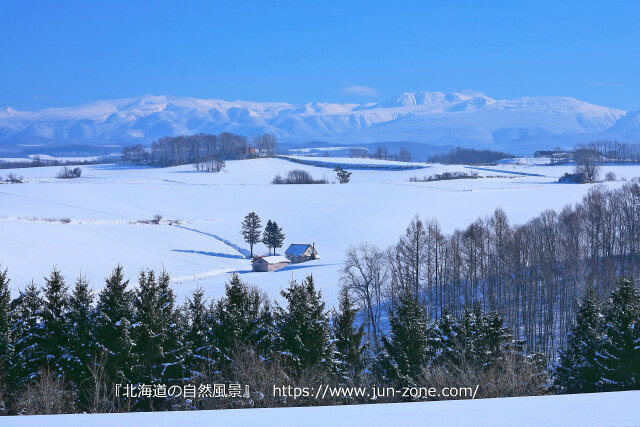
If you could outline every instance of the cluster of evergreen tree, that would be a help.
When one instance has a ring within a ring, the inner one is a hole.
[[[194,382],[199,379],[233,381],[234,353],[239,344],[247,346],[268,364],[278,359],[292,372],[298,374],[312,368],[324,374],[346,372],[354,353],[359,354],[361,333],[354,329],[355,311],[335,312],[334,319],[343,329],[335,340],[329,314],[311,275],[301,283],[292,282],[282,295],[287,304],[273,307],[257,289],[244,283],[235,274],[226,286],[225,295],[217,301],[207,301],[202,289],[195,290],[182,306],[177,306],[167,272],[142,271],[136,288],[130,288],[120,266],[105,281],[105,285],[95,298],[84,278],[78,278],[71,293],[59,271],[53,270],[41,290],[32,283],[11,301],[6,269],[0,275],[0,377],[10,396],[17,396],[21,390],[34,384],[44,375],[50,373],[60,378],[72,389],[80,408],[91,411],[96,397],[94,391],[105,386],[95,382],[104,381],[109,389],[118,384],[172,384]],[[132,409],[150,409],[166,407],[168,403],[139,399],[132,402]],[[101,410],[122,410],[114,400]],[[341,362],[341,351],[345,352],[345,361]]]
[[[250,247],[250,256],[253,257],[253,249],[255,244],[261,242],[269,248],[269,254],[273,248],[273,253],[275,256],[275,250],[283,245],[285,237],[282,230],[275,221],[268,220],[267,224],[261,234],[262,227],[260,218],[254,211],[246,215],[242,223],[242,228],[241,233],[246,243],[248,243]]]
[[[606,301],[601,301],[594,287],[587,288],[577,311],[573,328],[568,337],[566,346],[560,353],[560,358],[555,370],[555,385],[559,391],[569,393],[627,390],[640,389],[640,291],[631,280],[621,279]]]
[[[225,296],[210,302],[199,287],[182,305],[177,305],[167,272],[141,271],[136,288],[129,286],[121,267],[116,267],[95,296],[84,277],[78,278],[71,291],[59,271],[53,270],[41,290],[32,283],[11,300],[7,271],[0,273],[0,377],[9,409],[20,394],[49,374],[59,378],[71,392],[77,408],[84,411],[158,410],[197,405],[168,399],[130,398],[126,406],[112,394],[116,384],[189,384],[209,382],[232,382],[236,381],[242,351],[255,355],[264,369],[280,369],[291,383],[310,377],[328,383],[354,385],[370,381],[397,384],[418,384],[429,367],[452,367],[465,361],[483,369],[496,364],[512,348],[510,336],[497,313],[484,314],[478,307],[467,309],[462,317],[444,316],[435,324],[428,320],[425,306],[408,293],[389,310],[389,333],[379,348],[365,344],[364,327],[359,320],[358,310],[346,288],[340,294],[338,308],[328,311],[311,274],[300,283],[293,281],[281,292],[283,304],[272,304],[255,288],[241,281],[238,275],[233,275],[225,288]]]
[[[446,311],[435,323],[429,320],[425,306],[413,295],[407,292],[400,297],[398,304],[389,312],[390,334],[382,338],[383,346],[379,359],[383,377],[390,381],[407,386],[421,386],[423,381],[435,372],[445,372],[447,380],[473,373],[474,382],[481,378],[488,378],[490,373],[498,372],[499,382],[515,380],[527,385],[523,388],[527,394],[540,394],[546,389],[546,358],[540,353],[525,351],[523,343],[514,341],[510,332],[504,325],[503,318],[495,312],[484,313],[479,304],[465,307],[463,314],[459,318]],[[486,387],[497,387],[498,384],[482,384]]]

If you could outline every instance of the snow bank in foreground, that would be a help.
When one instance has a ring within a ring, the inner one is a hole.
[[[299,408],[259,409],[119,414],[0,417],[0,424],[5,427],[30,426],[103,427],[115,425],[144,427],[151,426],[269,426],[273,425],[284,426],[371,426],[376,425],[395,426],[438,425],[473,426],[604,426],[640,426],[640,391],[534,397],[412,403],[344,406]]]

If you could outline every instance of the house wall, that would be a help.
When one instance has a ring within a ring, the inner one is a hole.
[[[312,258],[311,257],[306,255],[302,255],[300,256],[293,256],[289,257],[291,263],[300,263],[308,261]]]
[[[279,262],[281,263],[269,264],[268,267],[268,271],[273,271],[278,270],[287,266],[290,263],[283,262]]]
[[[267,272],[268,270],[268,264],[265,262],[257,262],[252,264],[254,273],[255,272]]]
[[[300,263],[309,261],[313,259],[314,259],[314,250],[312,247],[308,247],[304,252],[302,255],[296,256],[291,255],[287,255],[287,257],[291,262],[292,263]]]
[[[284,262],[282,262],[273,264],[269,264],[265,262],[257,262],[252,264],[253,271],[256,272],[262,272],[275,271],[285,267],[290,263]]]

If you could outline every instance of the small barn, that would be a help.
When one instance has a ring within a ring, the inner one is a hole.
[[[282,268],[287,266],[290,262],[286,257],[282,256],[263,256],[259,257],[255,257],[252,261],[252,267],[254,272],[265,272],[278,270]]]
[[[305,262],[311,260],[319,259],[317,251],[315,249],[315,244],[291,244],[285,252],[286,258],[292,263],[298,263]]]

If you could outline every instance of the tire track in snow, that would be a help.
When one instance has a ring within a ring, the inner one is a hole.
[[[455,189],[439,187],[428,185],[422,185],[422,183],[407,183],[393,182],[383,183],[384,184],[390,185],[407,186],[417,188],[423,188],[439,190],[449,192],[465,192],[474,191],[471,189]]]
[[[171,282],[174,283],[180,284],[184,282],[196,281],[224,274],[230,273],[238,269],[230,268],[225,269],[221,269],[215,270],[199,273],[195,273],[191,275],[179,277],[171,278]]]
[[[55,200],[51,200],[46,198],[39,197],[13,193],[10,192],[0,191],[0,195],[1,194],[22,198],[40,201],[48,203],[61,205],[64,206],[98,213],[117,216],[124,218],[128,216],[116,213],[93,208],[89,208],[71,203],[63,202]]]
[[[191,231],[205,235],[214,238],[219,241],[230,247],[242,255],[244,258],[249,259],[250,255],[250,251],[247,250],[217,235],[192,228],[180,225],[175,225],[175,227]]]

